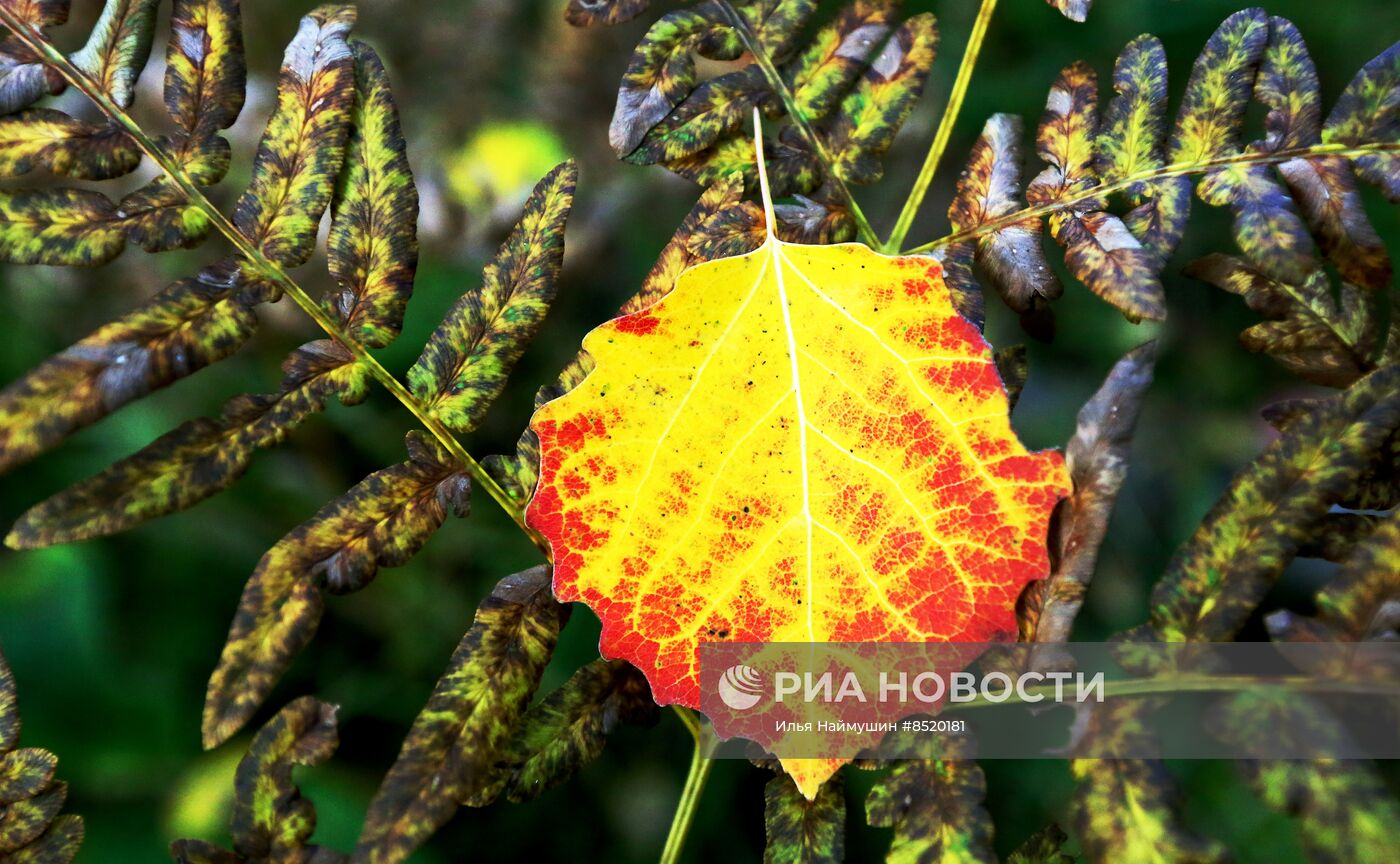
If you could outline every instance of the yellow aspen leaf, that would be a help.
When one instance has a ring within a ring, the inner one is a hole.
[[[585,602],[601,617],[603,656],[626,659],[645,673],[658,703],[699,707],[698,647],[702,641],[985,641],[1016,632],[1015,600],[1027,583],[1048,573],[1046,538],[1051,509],[1071,488],[1061,453],[1029,453],[1011,429],[1006,392],[981,331],[957,312],[937,262],[925,257],[887,257],[860,245],[812,246],[778,240],[769,204],[765,242],[755,252],[694,266],[655,304],[597,327],[582,342],[596,368],[576,389],[538,408],[530,426],[540,440],[541,477],[526,520],[552,544],[557,599]],[[803,773],[802,791],[810,798],[840,762]]]

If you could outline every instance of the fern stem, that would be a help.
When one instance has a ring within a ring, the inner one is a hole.
[[[271,260],[207,198],[180,164],[146,133],[126,111],[112,101],[101,87],[42,36],[0,1],[0,21],[70,84],[90,99],[111,121],[120,126],[178,187],[190,203],[204,213],[241,256],[289,297],[329,336],[351,353],[359,364],[414,415],[417,419],[470,474],[475,484],[485,490],[548,557],[549,549],[547,542],[526,525],[523,510],[466,450],[453,433],[358,341],[351,336],[277,264]]]
[[[728,0],[715,0],[718,6],[728,18],[744,45],[761,69],[769,86],[780,98],[786,111],[822,164],[824,175],[830,179],[851,215],[861,240],[873,248],[879,247],[879,239],[860,207],[846,182],[835,169],[833,159],[807,117],[797,105],[794,95],[744,19],[737,12]]]
[[[927,194],[941,159],[945,152],[968,90],[973,70],[975,66],[996,5],[997,0],[982,0],[953,84],[948,103],[940,119],[935,135],[920,171],[889,236],[882,248],[886,254],[898,254],[911,226]]]
[[[702,745],[703,732],[698,719],[690,709],[677,707],[676,712],[693,738],[694,747],[688,773],[666,842],[660,857],[660,864],[675,864],[679,862],[684,843],[698,808],[699,801],[714,761],[703,756]]]
[[[1368,682],[1325,679],[1313,676],[1181,675],[1123,679],[1104,682],[1104,699],[1152,695],[1167,695],[1192,692],[1227,692],[1253,686],[1274,686],[1294,688],[1310,692],[1347,693],[1362,695],[1400,695],[1400,685],[1390,682]],[[980,696],[971,701],[945,704],[939,713],[984,708],[1023,702],[1022,693],[1016,692],[1008,699],[992,701]],[[1056,684],[1026,687],[1026,695],[1056,696]]]
[[[1117,181],[1085,189],[1062,197],[1051,203],[1028,207],[986,222],[976,227],[953,233],[910,250],[905,254],[924,254],[949,245],[998,231],[1012,224],[1030,219],[1039,219],[1059,210],[1072,208],[1076,204],[1127,190],[1135,184],[1172,177],[1205,173],[1220,167],[1245,164],[1279,164],[1295,159],[1322,156],[1338,156],[1351,160],[1368,155],[1390,152],[1400,152],[1400,142],[1380,142],[1364,145],[1318,144],[1307,147],[1269,152],[1246,151],[1202,162],[1173,164],[1131,175]]]

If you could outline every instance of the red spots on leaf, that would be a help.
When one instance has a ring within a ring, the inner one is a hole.
[[[905,279],[902,284],[905,296],[912,299],[922,300],[928,297],[931,289],[930,283],[926,279],[916,278]]]
[[[661,323],[660,319],[654,317],[650,310],[645,311],[615,319],[611,324],[612,328],[621,333],[636,335],[648,335],[653,334]]]

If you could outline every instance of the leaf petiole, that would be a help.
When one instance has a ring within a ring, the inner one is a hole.
[[[688,772],[667,839],[659,860],[661,864],[678,864],[688,832],[697,810],[700,798],[712,767],[713,760],[704,756],[702,746],[703,730],[696,712],[680,706],[673,706],[675,711],[693,738],[694,747]]]

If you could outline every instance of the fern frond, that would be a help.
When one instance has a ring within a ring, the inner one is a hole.
[[[1242,259],[1214,253],[1189,264],[1184,273],[1241,296],[1251,309],[1268,319],[1243,331],[1240,341],[1248,350],[1267,353],[1292,373],[1308,381],[1332,387],[1346,387],[1376,367],[1375,356],[1381,334],[1376,307],[1377,295],[1345,282],[1337,292],[1324,271],[1314,270],[1300,285],[1274,280]]]
[[[1074,864],[1076,858],[1064,851],[1069,837],[1057,824],[1052,823],[1032,835],[1007,858],[1007,864]]]
[[[252,309],[267,287],[248,280],[233,261],[228,260],[203,269],[198,275],[175,282],[138,309],[102,327],[0,391],[0,471],[7,470],[57,445],[73,432],[95,422],[127,404],[233,353],[255,333],[258,321]]]
[[[1084,23],[1094,0],[1045,0],[1067,18],[1076,22]]]
[[[325,6],[304,17],[297,34],[286,50],[279,77],[277,106],[268,122],[254,161],[251,184],[235,206],[233,224],[271,261],[286,268],[306,263],[313,251],[320,218],[329,204],[345,153],[355,92],[354,59],[346,38],[356,18],[353,6]]]
[[[1225,864],[1229,857],[1221,844],[1190,831],[1180,815],[1181,790],[1161,760],[1081,759],[1072,762],[1072,773],[1079,782],[1072,801],[1075,834],[1089,860],[1144,864],[1163,860],[1203,864]],[[1087,733],[1105,740],[1106,752],[1142,752],[1150,747],[1151,730],[1147,726],[1147,705],[1141,700],[1119,700],[1094,706]]]
[[[418,261],[417,223],[420,203],[407,157],[397,109],[382,62],[372,48],[361,42],[350,43],[355,62],[356,92],[346,159],[336,189],[327,248],[329,271],[340,287],[322,303],[361,344],[372,348],[385,347],[397,337],[412,290]]]
[[[335,313],[314,303],[268,254],[293,263],[308,254],[315,222],[330,199],[330,179],[343,160],[342,148],[352,114],[347,102],[345,123],[329,118],[318,151],[283,174],[279,157],[288,146],[305,144],[286,135],[290,119],[311,110],[308,94],[354,92],[346,82],[353,77],[351,50],[343,39],[352,15],[346,7],[325,7],[303,22],[301,40],[295,41],[284,63],[278,106],[260,151],[262,168],[255,167],[254,191],[244,196],[240,212],[269,244],[266,252],[218,211],[199,190],[201,160],[182,165],[178,154],[148,136],[85,75],[33,32],[18,24],[24,43],[88,95],[164,169],[167,176],[148,187],[147,215],[160,214],[168,222],[197,212],[234,244],[248,271],[271,284],[265,300],[287,293],[353,360],[358,371],[380,382],[415,414],[443,445],[518,522],[524,517],[444,426],[355,339],[343,332],[346,325],[363,325],[353,304],[342,311],[352,319],[338,322]],[[277,396],[235,400],[220,421],[191,423],[164,439],[162,448],[176,455],[143,453],[88,488],[90,492],[113,480],[111,491],[129,496],[134,511],[109,523],[112,528],[183,507],[226,485],[242,471],[249,448],[241,446],[228,462],[216,465],[213,479],[188,495],[142,495],[143,477],[159,476],[162,470],[206,462],[210,445],[230,439],[257,447],[280,441],[292,424],[322,407],[335,386],[318,386],[325,376],[314,376]],[[401,205],[389,209],[371,225],[354,227],[354,220],[342,221],[354,243],[367,242],[378,257],[374,262],[398,281],[393,291],[401,296],[415,247],[411,227],[416,220],[412,192],[399,194]],[[191,33],[202,33],[207,44],[236,45],[236,5],[222,4]],[[205,101],[219,109],[221,119],[208,128],[216,130],[231,117],[241,99],[243,72],[239,69],[200,92],[222,94]],[[377,135],[398,131],[388,116],[373,112],[360,115]],[[195,148],[200,153],[218,152],[220,139],[211,135]],[[169,230],[156,218],[151,240],[169,239]],[[405,183],[407,175],[394,165],[384,179]],[[395,316],[399,298],[371,314]],[[381,140],[366,145],[402,149],[402,142]],[[242,434],[231,426],[239,421],[254,427]],[[106,530],[83,525],[86,515],[74,523],[78,530]],[[0,7],[0,17],[14,24],[13,14]],[[365,86],[384,87],[381,74]],[[381,110],[391,106],[386,98],[375,97]],[[268,202],[258,200],[258,188],[269,192]],[[76,498],[62,507],[85,505]],[[184,104],[169,91],[172,105]],[[177,205],[182,196],[191,209]],[[353,394],[358,385],[341,388]]]
[[[949,217],[956,230],[968,230],[1021,209],[1018,140],[1021,133],[1021,120],[1013,115],[997,114],[988,120],[958,183],[957,193],[949,210]],[[989,274],[1007,304],[1018,313],[1029,313],[1062,293],[1063,288],[1045,260],[1041,242],[1041,222],[1030,218],[978,241],[975,259],[979,267]]]
[[[1072,628],[1092,578],[1116,499],[1126,476],[1134,429],[1154,373],[1156,346],[1152,341],[1131,351],[1116,363],[1100,388],[1078,412],[1075,432],[1064,448],[1073,486],[1071,496],[1060,503],[1050,526],[1051,571],[1047,578],[1033,583],[1020,597],[1021,641],[1044,643],[1069,642]]]
[[[239,729],[264,701],[291,662],[313,636],[324,607],[324,593],[347,593],[367,586],[381,567],[397,567],[409,561],[452,512],[463,518],[469,510],[470,478],[430,436],[411,431],[406,438],[409,461],[375,472],[340,497],[327,504],[308,521],[286,535],[265,554],[247,583],[217,667],[208,682],[202,731],[206,748],[217,746]]]
[[[571,25],[583,27],[598,24],[609,25],[621,23],[632,19],[647,9],[651,0],[570,0],[565,12],[566,19]]]
[[[44,63],[42,58],[25,43],[11,34],[0,37],[0,116],[25,108],[46,95],[57,95],[67,87],[63,77]],[[70,0],[25,0],[8,4],[16,22],[41,33],[50,27],[62,25],[68,20]]]
[[[54,778],[58,760],[51,752],[36,748],[18,748],[21,725],[17,704],[14,678],[4,656],[0,653],[0,860],[16,862],[41,862],[45,864],[67,864],[74,858],[83,840],[84,827],[82,817],[60,814],[67,797],[67,784]]]
[[[571,209],[578,170],[572,161],[554,167],[535,187],[514,230],[485,269],[481,288],[465,293],[448,312],[407,376],[411,392],[448,428],[455,432],[469,432],[479,423],[486,409],[502,392],[510,372],[539,327],[557,291],[564,250],[564,227]]]
[[[518,804],[529,801],[569,779],[600,754],[610,735],[621,723],[652,725],[659,719],[659,709],[652,700],[650,688],[641,672],[624,661],[598,659],[579,669],[566,682],[528,710],[521,719],[512,741],[497,764],[492,784],[471,802],[476,807],[501,797]]]
[[[849,2],[802,50],[800,36],[816,5],[806,0],[769,0],[740,4],[713,0],[667,14],[654,24],[638,46],[622,79],[609,137],[618,156],[636,164],[660,164],[708,188],[736,171],[753,190],[757,178],[751,144],[743,128],[755,106],[763,110],[775,139],[766,145],[769,175],[778,194],[808,194],[822,186],[852,220],[865,243],[877,242],[846,184],[878,181],[884,156],[922,90],[934,58],[938,32],[932,15],[922,14],[895,26],[895,3],[876,0]],[[694,57],[733,60],[746,48],[753,58],[749,65],[702,83],[696,81]]]
[[[940,252],[951,281],[966,283],[972,278],[965,262],[974,256],[979,270],[1013,309],[1025,314],[1057,295],[1058,287],[1043,261],[1037,231],[1046,218],[1073,275],[1133,320],[1163,318],[1165,307],[1159,276],[1183,235],[1189,211],[1192,174],[1201,176],[1197,194],[1208,203],[1233,209],[1235,240],[1257,271],[1280,284],[1306,285],[1321,272],[1313,238],[1350,284],[1376,290],[1389,282],[1390,261],[1361,206],[1351,169],[1386,190],[1400,170],[1400,126],[1378,93],[1400,86],[1400,45],[1365,66],[1323,124],[1316,72],[1296,27],[1252,8],[1231,16],[1216,30],[1195,62],[1172,134],[1164,141],[1167,80],[1165,52],[1156,37],[1141,36],[1126,47],[1115,66],[1113,98],[1099,123],[1093,72],[1082,63],[1066,67],[1051,92],[1037,138],[1037,152],[1050,166],[1027,187],[1025,207],[1018,200],[1019,140],[1012,120],[1001,115],[991,119],[964,172],[950,215],[954,233],[914,252]],[[1265,138],[1241,147],[1240,134],[1251,97],[1267,109]],[[1129,208],[1121,216],[1109,211],[1110,196],[1122,194]]]
[[[844,859],[846,804],[841,776],[837,775],[824,784],[814,800],[809,800],[799,792],[791,778],[781,773],[764,786],[764,815],[766,839],[763,864],[836,864]]]
[[[159,139],[159,143],[199,186],[211,186],[223,180],[231,164],[230,144],[217,133],[231,126],[240,113],[245,100],[246,76],[239,0],[176,0],[171,18],[171,36],[167,50],[164,98],[167,112],[178,129],[175,134]],[[125,197],[118,205],[126,220],[129,239],[151,253],[196,246],[206,238],[211,226],[208,216],[188,200],[178,185],[168,176],[161,176]]]
[[[167,110],[180,132],[183,142],[206,142],[232,125],[240,114],[245,101],[246,79],[240,0],[175,0],[172,15],[170,40],[167,52],[164,98]]]
[[[118,533],[153,518],[181,511],[228,487],[246,471],[256,450],[280,444],[305,418],[324,410],[333,397],[348,405],[358,404],[368,394],[369,378],[363,367],[338,343],[321,339],[298,348],[284,363],[282,388],[275,394],[237,396],[226,402],[218,419],[201,418],[183,424],[132,455],[26,511],[16,523],[5,542],[16,548],[35,548]]]
[[[159,0],[107,0],[85,46],[70,57],[74,65],[93,78],[115,103],[125,109],[134,101],[136,81],[146,64],[152,43]]]
[[[957,862],[964,864],[995,864],[997,859],[992,846],[993,829],[990,815],[985,808],[986,782],[984,772],[974,760],[949,754],[950,758],[901,761],[873,787],[866,800],[866,818],[870,825],[894,827],[894,836],[889,854],[891,860],[907,860]]]
[[[1352,494],[1369,463],[1400,426],[1400,366],[1375,371],[1288,426],[1262,456],[1240,473],[1191,538],[1177,554],[1168,570],[1154,588],[1148,630],[1156,641],[1220,640],[1232,637],[1261,600],[1321,517]]]
[[[0,119],[0,177],[13,178],[25,175],[37,169],[84,180],[105,180],[125,175],[136,169],[142,154],[126,134],[110,126],[101,126],[78,120],[60,111],[47,108],[32,108]]]
[[[316,810],[310,801],[303,798],[291,775],[294,766],[316,766],[328,760],[338,746],[337,707],[306,695],[288,704],[258,732],[235,772],[234,805],[229,827],[234,847],[231,853],[201,840],[175,840],[169,850],[178,864],[266,864],[290,860],[330,864],[346,861],[344,855],[309,843],[316,827]]]
[[[479,607],[473,625],[461,641],[428,702],[415,721],[396,760],[371,803],[363,831],[352,860],[366,864],[389,864],[403,860],[449,819],[460,803],[470,803],[489,786],[495,764],[502,758],[535,691],[570,608],[554,601],[550,588],[550,569],[542,566],[503,579]]]

